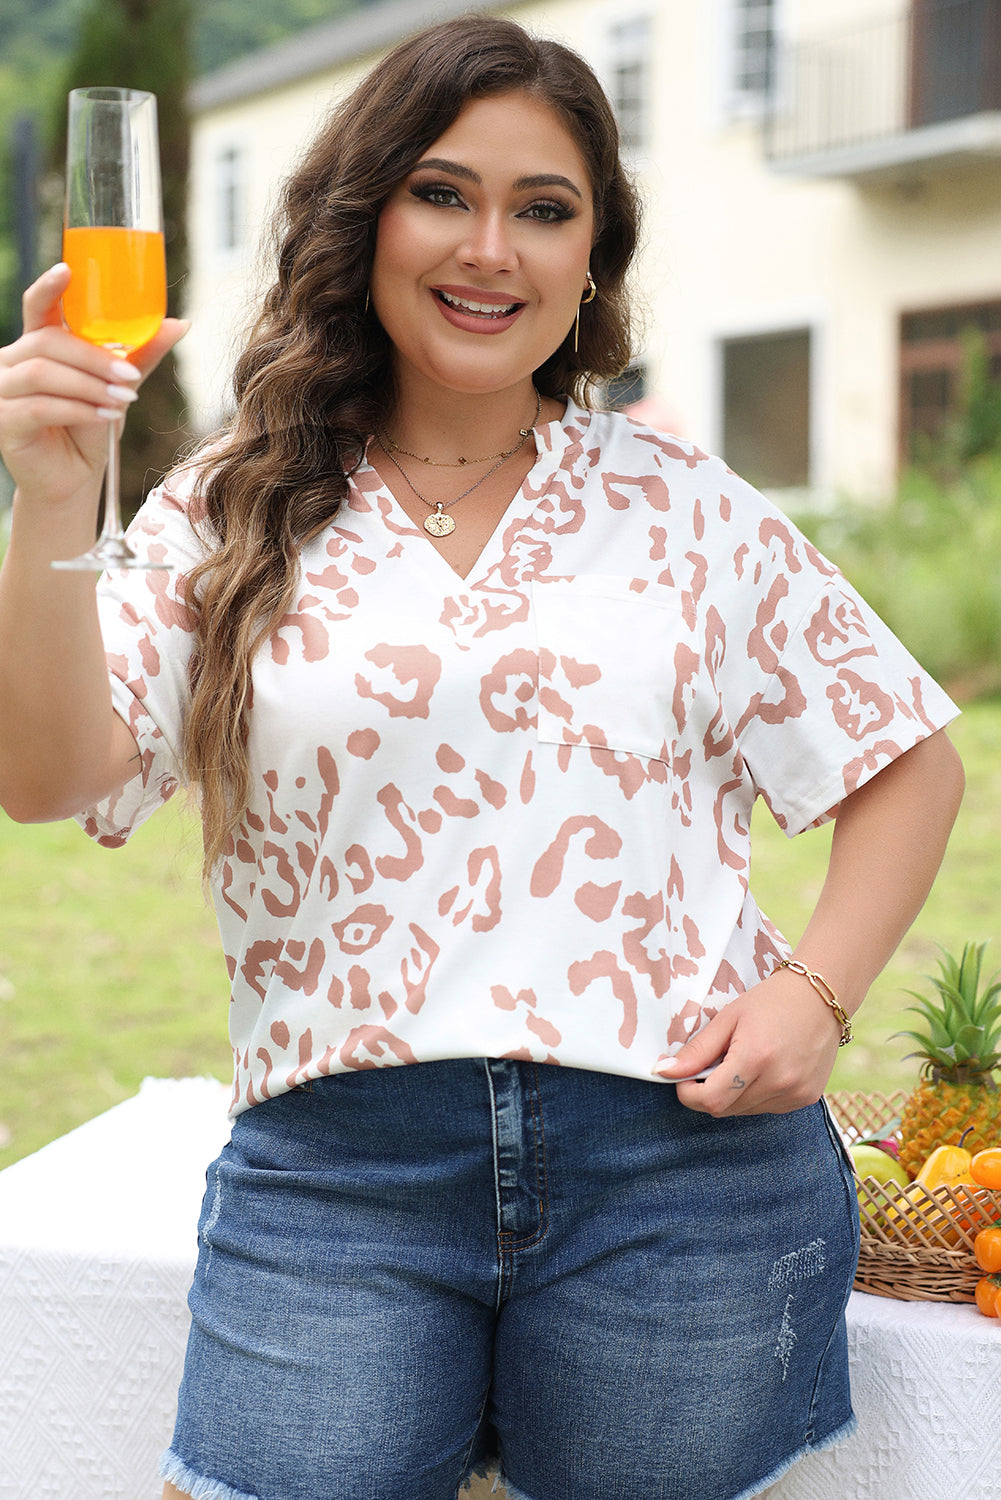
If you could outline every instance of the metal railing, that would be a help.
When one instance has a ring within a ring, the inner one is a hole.
[[[843,32],[778,47],[773,61],[766,125],[766,153],[775,163],[814,156],[895,136],[922,126],[1001,108],[1001,0],[914,0],[908,9]]]

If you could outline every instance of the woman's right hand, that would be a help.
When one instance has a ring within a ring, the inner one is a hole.
[[[59,302],[71,275],[61,264],[42,275],[24,294],[24,334],[13,344],[0,350],[0,453],[17,486],[7,549],[0,575],[0,806],[24,823],[64,818],[118,790],[141,766],[128,725],[113,710],[94,590],[95,573],[52,573],[51,562],[83,550],[93,542],[107,449],[108,422],[120,421],[142,379],[185,331],[185,323],[166,319],[153,340],[125,361],[74,336],[64,325]]]
[[[23,295],[24,334],[14,343],[0,350],[0,455],[21,493],[53,504],[65,503],[99,489],[107,454],[107,422],[119,420],[135,399],[137,386],[187,329],[176,319],[166,319],[154,339],[128,361],[76,337],[64,325],[59,301],[70,281],[70,269],[59,263],[36,280]]]

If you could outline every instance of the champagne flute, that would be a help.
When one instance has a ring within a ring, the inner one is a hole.
[[[123,357],[153,337],[166,314],[166,281],[156,103],[154,94],[123,88],[99,87],[73,90],[69,95],[63,257],[73,274],[63,298],[63,319],[76,335]],[[52,563],[58,569],[154,568],[167,566],[138,557],[124,537],[120,511],[119,443],[122,420],[109,420],[102,532],[92,548],[81,556]]]

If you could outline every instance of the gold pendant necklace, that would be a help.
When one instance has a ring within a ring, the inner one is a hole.
[[[448,535],[455,530],[455,522],[453,518],[445,513],[441,502],[437,502],[435,512],[427,517],[423,523],[423,528],[429,534],[440,538]]]
[[[430,500],[419,491],[393,455],[383,448],[385,455],[394,465],[416,497],[434,512],[423,521],[423,527],[428,534],[437,537],[443,537],[452,533],[456,526],[455,520],[445,512],[449,508],[468,495],[499,469],[511,454],[507,454],[496,463],[475,483],[453,499],[446,502]]]
[[[423,529],[431,536],[441,538],[450,535],[456,528],[456,521],[445,512],[470,494],[501,468],[506,461],[523,446],[528,437],[532,435],[541,410],[541,394],[536,391],[537,401],[536,413],[531,427],[519,430],[520,434],[519,442],[512,448],[494,456],[497,460],[487,472],[472,485],[449,501],[433,501],[420,492],[395,457],[392,450],[417,458],[416,454],[411,454],[377,432],[376,440],[385,455],[398,471],[410,489],[432,512],[423,522]],[[431,459],[417,459],[421,462],[434,463]],[[451,464],[441,464],[435,466],[456,467]],[[485,462],[486,458],[467,462]]]

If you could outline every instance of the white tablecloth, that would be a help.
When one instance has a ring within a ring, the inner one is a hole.
[[[804,1458],[779,1482],[769,1500],[998,1500],[1001,1495],[1001,1325],[980,1315],[971,1305],[897,1301],[855,1292],[850,1299],[847,1317],[853,1404],[859,1424],[855,1436],[840,1446]]]
[[[146,1080],[139,1094],[0,1173],[0,1497],[4,1500],[153,1500],[161,1494],[158,1461],[170,1438],[188,1322],[186,1298],[196,1251],[196,1227],[206,1168],[228,1136],[226,1116],[229,1089],[214,1080]]]
[[[0,1498],[8,1500],[158,1500],[157,1462],[169,1438],[188,1320],[185,1300],[195,1254],[195,1231],[206,1166],[225,1142],[227,1089],[212,1080],[146,1080],[140,1094],[0,1174]],[[967,1306],[899,1302],[854,1293],[847,1318],[858,1434],[836,1449],[804,1459],[778,1483],[774,1500],[998,1500],[1001,1495],[1001,1326]]]

